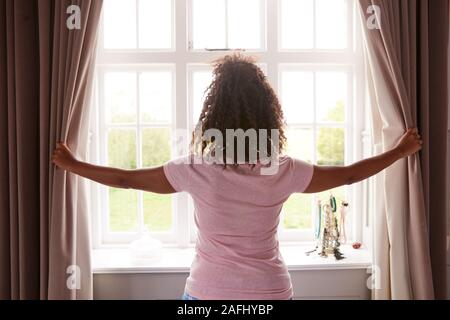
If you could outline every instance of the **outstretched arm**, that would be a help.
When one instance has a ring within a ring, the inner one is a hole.
[[[418,133],[417,128],[411,128],[404,134],[394,148],[377,156],[360,161],[348,166],[315,166],[312,180],[304,193],[315,193],[327,190],[344,185],[358,182],[374,175],[388,167],[399,159],[412,155],[421,149],[422,142]]]
[[[132,170],[128,170],[94,165],[77,160],[73,155],[69,148],[64,143],[58,143],[52,157],[52,162],[60,168],[71,172],[97,182],[108,186],[117,188],[134,189],[163,194],[175,193],[175,191],[166,178],[162,166],[152,168]]]

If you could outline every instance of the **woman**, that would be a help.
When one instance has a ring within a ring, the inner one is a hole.
[[[346,166],[318,166],[281,154],[286,142],[283,128],[284,122],[282,110],[277,97],[264,75],[251,58],[238,54],[233,54],[216,61],[214,67],[214,79],[208,89],[197,127],[201,133],[213,129],[222,134],[224,145],[216,137],[204,140],[201,135],[193,135],[191,155],[170,161],[159,167],[131,170],[97,166],[77,160],[65,144],[58,143],[53,155],[53,161],[58,167],[108,186],[119,188],[129,188],[164,194],[186,191],[192,195],[195,207],[195,219],[198,230],[196,253],[186,285],[184,299],[291,299],[293,294],[289,273],[280,254],[277,233],[280,212],[283,204],[293,192],[315,193],[363,180],[379,172],[400,159],[411,155],[421,149],[421,141],[417,129],[409,129],[392,149],[380,155]],[[245,140],[245,154],[240,154],[236,139],[226,139],[226,129],[237,129],[262,131],[276,129],[278,133],[278,139],[271,135],[258,137],[256,143]],[[266,159],[276,159],[276,170],[269,174],[261,173],[270,166]],[[205,155],[217,157],[216,161],[200,161]],[[251,157],[250,150],[256,151],[256,159]],[[195,146],[200,146],[199,151],[194,152]]]

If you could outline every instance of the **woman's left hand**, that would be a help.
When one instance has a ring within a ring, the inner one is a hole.
[[[77,162],[77,160],[70,150],[67,145],[61,142],[57,143],[57,144],[52,156],[52,162],[57,166],[63,169],[68,170],[74,166]]]

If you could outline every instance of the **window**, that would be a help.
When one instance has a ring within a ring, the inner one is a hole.
[[[190,48],[197,49],[209,49],[215,50],[223,48],[230,48],[237,49],[241,48],[250,49],[264,49],[264,44],[263,29],[264,13],[263,6],[265,1],[257,0],[191,0],[190,31],[189,38]]]
[[[346,0],[337,0],[333,1],[327,0],[280,0],[280,7],[281,14],[280,25],[281,37],[280,35],[281,48],[285,50],[308,49],[323,49],[327,50],[334,49],[344,49],[349,47],[349,42],[351,35],[351,11],[350,1]]]
[[[172,127],[173,91],[173,66],[161,66],[106,68],[99,71],[101,108],[100,117],[100,144],[103,150],[101,154],[101,162],[111,166],[130,169],[154,166],[158,165],[170,159],[172,155],[171,139]],[[167,232],[172,229],[173,221],[171,196],[146,193],[140,191],[109,188],[107,192],[103,189],[103,211],[110,213],[104,216],[104,234],[115,233],[136,233],[146,227],[149,231]]]
[[[280,98],[287,122],[288,154],[316,164],[343,165],[361,157],[361,141],[363,110],[354,107],[362,104],[363,81],[359,43],[355,40],[359,33],[354,20],[354,0],[153,0],[105,0],[98,50],[97,86],[98,106],[92,132],[92,161],[124,168],[155,166],[186,152],[190,135],[199,116],[205,91],[212,78],[210,62],[233,49],[241,49],[255,56]],[[99,213],[94,220],[96,244],[124,243],[138,237],[143,230],[149,229],[153,235],[167,242],[185,246],[195,239],[192,201],[187,194],[157,195],[131,190],[122,190],[98,186],[99,202],[92,202]],[[293,194],[283,208],[279,232],[280,240],[313,241],[313,226],[319,200],[327,202],[330,192],[315,195]],[[338,200],[346,199],[351,203],[347,231],[355,238],[360,237],[361,223],[357,215],[352,219],[352,212],[362,211],[361,192],[359,185],[331,190]],[[181,132],[185,139],[178,139]]]
[[[104,39],[103,46],[104,49],[140,49],[162,50],[174,49],[173,18],[173,2],[169,0],[133,0],[129,1],[117,0],[105,0],[103,18],[104,22],[103,27],[103,35]]]

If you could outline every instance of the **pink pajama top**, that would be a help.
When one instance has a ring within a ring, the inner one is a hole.
[[[310,183],[313,173],[313,165],[287,156],[280,156],[277,170],[266,171],[266,175],[260,173],[269,166],[259,163],[254,165],[246,164],[225,167],[219,164],[194,164],[194,156],[190,155],[169,161],[163,166],[166,177],[176,191],[189,193],[193,197],[195,221],[197,228],[196,254],[190,270],[185,289],[188,294],[199,299],[290,299],[293,294],[290,276],[279,250],[277,231],[282,205],[292,193],[304,191]]]

